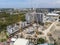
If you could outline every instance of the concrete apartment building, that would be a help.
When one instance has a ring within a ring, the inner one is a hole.
[[[36,16],[35,21],[39,23],[44,23],[44,19],[45,15],[44,13],[36,13],[35,16]]]
[[[45,13],[47,14],[43,13],[42,13],[34,11],[35,12],[29,13],[27,13],[26,16],[26,21],[29,23],[35,22],[42,23],[49,22],[53,22],[57,20],[58,21],[60,21],[60,17],[59,14],[53,13]]]
[[[34,12],[32,13],[27,13],[26,16],[26,20],[28,23],[32,23],[36,22],[41,23],[39,22],[43,23],[44,21],[44,13],[38,13]]]
[[[19,21],[21,22],[18,22],[12,25],[7,26],[7,33],[8,31],[9,35],[15,33],[17,31],[19,31],[19,29],[29,26],[29,24],[27,24],[26,20],[25,22]]]

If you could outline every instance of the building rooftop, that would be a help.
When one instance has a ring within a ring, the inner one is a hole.
[[[59,14],[52,13],[48,13],[47,15],[54,16],[58,16]]]
[[[15,41],[14,45],[28,45],[29,41],[27,39],[19,38]]]

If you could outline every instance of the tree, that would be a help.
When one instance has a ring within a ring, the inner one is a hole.
[[[37,44],[41,44],[46,42],[45,41],[43,38],[39,38],[37,41]]]

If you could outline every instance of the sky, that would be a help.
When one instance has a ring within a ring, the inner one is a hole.
[[[0,0],[0,8],[60,8],[60,0]]]

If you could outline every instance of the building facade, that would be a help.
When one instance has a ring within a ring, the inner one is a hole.
[[[26,21],[29,23],[36,23],[34,22],[39,23],[41,23],[39,22],[44,23],[44,13],[38,13],[34,12],[32,13],[27,13],[26,16]]]

